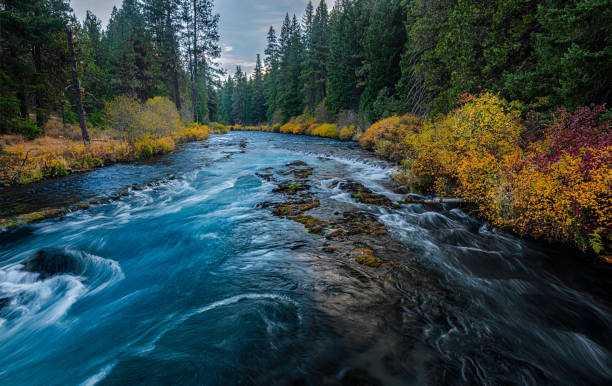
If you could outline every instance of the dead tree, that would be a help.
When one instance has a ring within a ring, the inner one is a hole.
[[[70,27],[67,27],[67,34],[70,58],[71,62],[71,68],[73,83],[73,87],[75,96],[76,104],[83,141],[85,145],[89,145],[90,139],[87,128],[83,107],[81,90],[77,70],[73,39],[73,35]]]

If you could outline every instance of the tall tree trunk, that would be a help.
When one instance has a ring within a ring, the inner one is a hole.
[[[171,55],[172,65],[171,69],[172,73],[172,92],[174,101],[178,111],[180,111],[182,107],[181,105],[179,84],[178,79],[178,71],[179,61],[177,53],[177,46],[176,42],[175,33],[172,26],[170,10],[168,9],[166,13],[166,28],[168,41],[171,45]]]
[[[42,130],[43,135],[45,135],[44,127],[45,119],[43,110],[42,105],[42,99],[41,89],[39,85],[34,91],[33,102],[34,106],[34,111],[36,115],[36,120],[37,124]],[[32,51],[34,69],[36,73],[40,73],[41,67],[41,53],[39,44],[34,44]]]
[[[196,110],[198,97],[197,87],[198,73],[197,69],[198,65],[197,48],[197,0],[193,0],[193,58],[192,81],[192,116],[194,123],[198,119]]]
[[[71,68],[73,81],[73,86],[75,95],[77,111],[79,116],[79,121],[82,133],[82,137],[85,144],[86,145],[90,144],[90,140],[85,119],[83,108],[81,91],[80,87],[80,83],[78,77],[75,54],[74,52],[73,35],[71,29],[67,26],[67,34],[71,64]]]
[[[178,65],[175,58],[175,60],[173,72],[173,86],[175,98],[175,103],[178,111],[180,111],[182,107],[181,102],[179,83],[178,74],[178,68],[177,70]]]

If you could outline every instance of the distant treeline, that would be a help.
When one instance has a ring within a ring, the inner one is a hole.
[[[582,105],[610,103],[612,92],[612,0],[337,0],[330,11],[324,0],[315,8],[309,3],[301,20],[287,14],[278,38],[274,27],[269,29],[263,65],[258,54],[254,75],[248,77],[239,66],[221,89],[220,121],[230,124],[281,123],[305,112],[313,114],[320,122],[358,114],[363,125],[393,114],[406,113],[424,115],[448,112],[456,106],[461,94],[488,91],[498,92],[507,100],[519,100],[544,109],[561,104],[571,109]]]
[[[0,0],[0,133],[14,132],[33,136],[42,129],[52,113],[69,122],[77,121],[70,70],[67,37],[67,28],[73,31],[84,106],[89,122],[96,125],[101,123],[104,103],[116,96],[125,94],[134,96],[143,101],[155,96],[169,96],[183,115],[193,120],[202,122],[216,119],[217,108],[216,91],[220,70],[214,66],[214,59],[220,56],[218,28],[219,16],[213,12],[213,0],[124,0],[120,9],[113,8],[107,28],[103,30],[100,19],[89,11],[82,24],[78,23],[67,0]]]

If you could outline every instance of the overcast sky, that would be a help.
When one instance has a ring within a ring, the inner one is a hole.
[[[220,27],[221,38],[220,42],[223,50],[221,61],[222,66],[230,73],[234,73],[236,65],[240,65],[249,73],[253,70],[256,53],[263,55],[266,43],[266,34],[270,25],[274,26],[278,35],[285,13],[302,15],[308,0],[215,0],[215,8],[221,16]],[[119,9],[123,0],[71,0],[71,5],[79,19],[83,20],[87,10],[91,10],[96,16],[102,20],[105,27],[114,5]],[[327,0],[328,8],[333,4],[333,0]],[[317,6],[319,0],[313,0],[313,6]]]

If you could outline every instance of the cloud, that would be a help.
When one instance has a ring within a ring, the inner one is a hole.
[[[254,69],[256,53],[263,54],[266,44],[266,34],[270,26],[274,26],[275,30],[279,33],[281,24],[286,13],[300,17],[303,13],[308,0],[259,0],[255,1],[237,0],[215,0],[215,9],[221,16],[219,31],[222,39],[220,64],[228,73],[233,74],[237,65],[241,66],[245,72],[251,73]],[[120,7],[122,0],[72,0],[71,4],[80,20],[84,19],[86,10],[90,9],[106,24],[110,16],[113,5]],[[318,4],[319,0],[312,0],[314,7]],[[328,6],[333,4],[334,0],[327,0]]]

